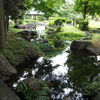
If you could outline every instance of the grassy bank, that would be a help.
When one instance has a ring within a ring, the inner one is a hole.
[[[24,53],[25,48],[29,48],[30,47],[34,48],[34,44],[33,46],[32,43],[30,43],[27,41],[21,38],[21,36],[15,33],[22,31],[19,29],[10,28],[7,34],[6,46],[5,49],[1,50],[0,53],[4,55],[12,64],[16,64],[18,62],[15,61],[14,54],[24,54],[25,52]]]

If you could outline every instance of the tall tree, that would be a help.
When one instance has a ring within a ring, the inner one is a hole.
[[[4,5],[3,7],[4,3],[3,1],[5,0],[0,0],[0,49],[3,49],[5,46],[5,33],[4,20]]]
[[[87,14],[92,15],[92,16],[96,14],[100,14],[100,0],[75,0],[75,9],[78,13],[82,13],[83,15],[84,20],[85,19]]]

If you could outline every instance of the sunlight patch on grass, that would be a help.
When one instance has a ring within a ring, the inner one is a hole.
[[[74,26],[64,25],[65,26],[61,29],[65,32],[72,33],[78,33],[82,34],[83,33],[84,35],[84,31],[79,30],[79,29]]]
[[[100,22],[92,20],[90,20],[89,23],[89,27],[92,28],[100,28]]]

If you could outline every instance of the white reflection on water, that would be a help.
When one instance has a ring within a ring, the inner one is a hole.
[[[100,56],[97,56],[97,61],[100,61]]]
[[[52,59],[52,64],[53,66],[58,65],[60,66],[56,68],[53,72],[53,74],[60,75],[64,75],[68,73],[68,69],[67,65],[64,64],[66,63],[69,53],[65,52],[70,48],[65,49],[61,54],[60,54],[50,59],[51,61]]]
[[[49,25],[45,23],[42,24],[44,25],[37,26],[36,29],[38,31],[38,35],[41,36],[41,35],[45,35],[45,31],[47,26]]]
[[[60,66],[56,68],[53,72],[53,74],[60,75],[62,74],[63,75],[68,72],[68,68],[69,67],[65,66],[64,65],[67,60],[68,53],[64,52],[63,54],[58,55],[55,57],[51,58],[52,62],[52,64],[53,66],[58,65]]]

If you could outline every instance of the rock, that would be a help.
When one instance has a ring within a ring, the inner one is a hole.
[[[23,54],[14,54],[14,58],[17,66],[18,65],[21,64],[25,62],[25,55]]]
[[[31,77],[32,78],[29,78],[25,80],[24,79],[25,84],[27,84],[30,88],[31,89],[34,91],[37,91],[41,89],[42,88],[40,83],[42,80]]]
[[[16,67],[18,71],[20,67],[21,68],[23,69],[24,68],[28,68],[26,67],[32,68],[33,67],[35,62],[36,62],[38,58],[42,56],[43,55],[39,53],[33,48],[25,48],[24,52],[22,53],[24,54],[16,54],[14,55],[16,63],[17,64],[14,64]]]
[[[2,71],[4,75],[9,76],[14,75],[12,74],[17,74],[17,71],[16,70],[8,61],[3,55],[0,55],[0,67],[1,73]]]
[[[81,55],[88,55],[86,54],[91,55],[92,55],[91,52],[90,53],[87,49],[87,47],[92,45],[92,43],[87,41],[81,40],[76,40],[71,43],[71,48],[70,46],[72,53],[73,53]]]
[[[87,46],[89,46],[93,44],[87,41],[81,40],[76,40],[72,42],[71,45],[71,49],[72,51],[76,49],[77,50],[83,50],[87,48]]]
[[[32,59],[31,60],[37,59],[42,55],[40,54],[33,48],[27,48],[25,49],[26,59],[30,59],[28,60]]]
[[[4,83],[0,81],[0,100],[21,100],[8,86]]]
[[[20,34],[22,38],[24,38],[26,40],[30,41],[32,39],[36,38],[38,36],[36,31],[28,30],[23,30],[23,31],[16,33],[19,34]]]
[[[80,54],[85,55],[100,55],[100,47],[95,47],[91,42],[84,40],[76,40],[72,42],[71,45],[71,49],[72,53]]]
[[[22,24],[20,25],[15,25],[14,28],[25,29],[27,29],[27,26]]]
[[[100,55],[100,47],[91,46],[87,46],[87,48],[86,49],[92,53],[96,55]]]

